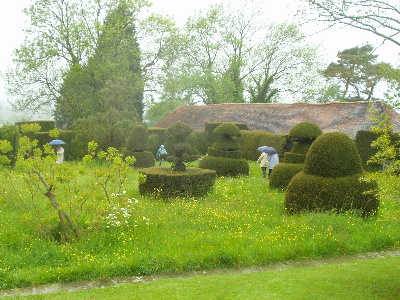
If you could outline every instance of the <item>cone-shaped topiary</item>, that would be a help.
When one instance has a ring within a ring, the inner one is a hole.
[[[213,134],[217,139],[207,151],[208,155],[200,161],[199,166],[201,168],[215,170],[217,171],[217,175],[222,176],[228,176],[249,175],[249,169],[248,162],[244,159],[242,159],[242,154],[239,143],[233,137],[240,137],[241,135],[240,129],[233,123],[227,122],[228,123],[223,123],[217,126],[213,132]]]
[[[354,142],[345,134],[340,132],[331,132],[319,136],[310,147],[304,165],[304,169],[293,177],[287,188],[285,196],[285,208],[288,213],[297,213],[305,210],[312,211],[331,211],[335,212],[354,211],[364,217],[375,214],[379,206],[379,201],[377,197],[377,185],[375,181],[369,181],[361,180],[363,173],[361,159]]]
[[[294,142],[293,146],[290,152],[285,152],[283,161],[275,167],[270,177],[269,186],[273,188],[285,189],[294,175],[295,175],[302,170],[304,162],[306,158],[306,153],[315,139],[322,134],[322,130],[314,122],[304,121],[306,122],[301,122],[292,127],[290,131],[289,136]]]

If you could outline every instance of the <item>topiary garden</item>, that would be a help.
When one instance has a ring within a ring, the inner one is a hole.
[[[247,160],[243,159],[239,144],[235,137],[240,137],[241,133],[240,129],[235,124],[227,122],[228,123],[223,123],[217,126],[213,132],[216,139],[212,146],[208,147],[207,156],[203,157],[199,164],[199,167],[205,169],[215,170],[218,176],[232,176],[249,175],[249,166]]]
[[[307,153],[303,171],[301,171],[293,177],[288,186],[286,191],[284,205],[287,212],[291,214],[306,211],[313,211],[317,212],[330,211],[337,213],[348,211],[353,211],[361,216],[366,217],[373,215],[377,212],[379,205],[379,201],[377,195],[377,183],[373,180],[363,180],[364,173],[360,156],[358,152],[355,144],[346,134],[339,132],[331,132],[319,136],[314,142]]]
[[[165,131],[166,147],[168,154],[167,160],[172,163],[172,167],[159,167],[145,168],[140,170],[139,191],[142,195],[148,195],[167,199],[177,197],[199,197],[207,194],[214,186],[216,178],[216,172],[211,170],[205,170],[197,168],[186,168],[185,161],[185,154],[190,152],[191,147],[187,140],[193,129],[185,123],[181,122],[175,122],[168,127]]]
[[[289,138],[293,140],[293,146],[290,152],[285,152],[283,161],[276,166],[274,168],[269,181],[270,188],[285,189],[293,177],[303,169],[305,158],[306,160],[306,154],[312,143],[316,138],[322,134],[322,131],[319,126],[312,122],[304,121],[306,122],[301,122],[292,127],[289,133]]]

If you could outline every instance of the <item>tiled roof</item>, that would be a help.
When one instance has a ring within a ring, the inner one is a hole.
[[[391,117],[391,121],[396,132],[400,131],[400,115],[381,101],[365,102],[359,102],[333,102],[318,104],[303,103],[285,104],[267,103],[269,104],[257,103],[242,103],[238,104],[234,103],[216,104],[200,106],[180,106],[176,110],[159,122],[154,126],[165,128],[177,121],[185,122],[195,130],[204,130],[206,122],[234,122],[247,124],[250,130],[257,130],[275,133],[288,133],[293,126],[302,121],[310,121],[316,123],[324,132],[341,131],[354,138],[358,130],[369,130],[373,124],[370,119],[369,106],[370,103],[377,114],[383,113],[388,113]]]

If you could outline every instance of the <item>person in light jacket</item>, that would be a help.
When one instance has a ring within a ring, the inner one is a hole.
[[[271,154],[268,154],[268,165],[269,169],[268,178],[270,178],[270,176],[274,167],[278,164],[279,164],[279,157],[277,153],[272,153],[274,154],[269,153]]]
[[[268,154],[264,152],[263,151],[257,161],[258,164],[259,162],[262,171],[263,177],[264,178],[266,178],[266,171],[268,167]]]
[[[64,148],[60,145],[59,144],[56,150],[56,153],[57,157],[56,164],[63,164],[64,160]]]

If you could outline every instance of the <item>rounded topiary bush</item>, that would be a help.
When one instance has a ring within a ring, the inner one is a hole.
[[[289,133],[289,136],[298,139],[306,139],[304,140],[311,139],[315,139],[323,133],[319,126],[312,122],[306,121],[299,123],[292,127]]]
[[[339,177],[350,176],[356,174],[362,174],[363,171],[361,159],[355,144],[347,135],[341,132],[332,132],[320,136],[311,146],[307,154],[304,169],[305,173],[311,175],[327,177]]]
[[[303,170],[295,175],[288,185],[285,196],[285,208],[288,213],[297,213],[303,211],[331,211],[339,213],[345,211],[353,211],[364,217],[375,214],[379,206],[379,200],[377,197],[377,185],[375,181],[368,181],[362,180],[363,174],[363,169],[361,163],[361,159],[354,142],[345,134],[340,132],[333,132],[320,135],[311,146],[307,154]]]
[[[172,169],[175,171],[185,171],[186,167],[184,163],[184,154],[189,153],[191,149],[190,145],[186,140],[193,130],[190,126],[183,122],[179,121],[172,124],[167,128],[165,132],[166,144],[166,148],[168,152],[168,156],[167,160],[173,163]]]
[[[286,189],[286,188],[293,177],[303,169],[304,164],[300,163],[279,163],[279,164],[275,166],[272,172],[269,181],[270,188],[271,187],[278,189]]]
[[[216,172],[212,170],[208,170],[195,168],[188,168],[183,172],[172,172],[169,168],[154,167],[152,168],[145,168],[140,170],[139,185],[139,192],[143,195],[168,199],[178,197],[201,197],[206,195],[213,189],[216,179]]]

